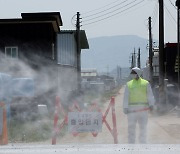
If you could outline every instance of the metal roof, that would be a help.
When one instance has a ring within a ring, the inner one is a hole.
[[[169,42],[165,44],[165,48],[168,47],[176,47],[177,45],[177,43],[169,43]]]
[[[86,77],[94,77],[98,75],[97,72],[97,70],[95,69],[81,69],[81,76]]]
[[[81,72],[84,73],[89,73],[96,72],[97,74],[97,69],[95,68],[91,68],[83,69],[82,67]]]
[[[41,13],[21,13],[22,18],[6,19],[0,19],[0,24],[16,24],[33,23],[51,23],[53,27],[55,32],[59,32],[60,30],[59,26],[62,26],[62,22],[61,17],[59,12],[45,12]]]
[[[80,30],[80,43],[81,49],[89,49],[89,46],[85,31],[86,30]],[[76,38],[76,30],[61,30],[60,33],[71,33],[75,35]]]
[[[55,19],[58,25],[61,26],[63,25],[61,17],[60,12],[38,12],[34,13],[21,13],[22,20],[23,19],[43,19],[50,18]]]

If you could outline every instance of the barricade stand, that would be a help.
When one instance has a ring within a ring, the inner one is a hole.
[[[117,132],[116,119],[115,106],[115,99],[113,96],[111,99],[111,104],[112,114],[113,128],[113,133],[114,143],[117,144],[118,144],[118,140],[117,136],[118,136]]]
[[[117,131],[116,121],[115,104],[115,98],[113,97],[111,97],[111,100],[106,111],[104,115],[102,114],[102,123],[105,123],[106,126],[112,135],[114,140],[114,144],[118,144]],[[66,123],[67,126],[68,122],[68,118],[67,114],[65,114],[64,110],[60,103],[60,98],[58,97],[56,97],[55,109],[54,120],[54,129],[52,139],[52,145],[55,145],[56,143],[56,137],[58,133],[60,133],[61,130]],[[112,112],[112,116],[113,128],[112,130],[106,119],[107,116],[110,110],[111,107]],[[81,110],[77,102],[74,102],[72,106],[73,107],[69,107],[69,111],[74,111],[75,109],[79,112],[81,112]],[[96,110],[102,113],[100,108],[99,107],[95,102],[90,106],[89,111]],[[63,113],[64,117],[64,119],[62,123],[61,123],[58,128],[57,122],[58,123],[59,116],[60,110]],[[92,135],[95,137],[99,134],[95,132],[92,132]],[[79,133],[74,131],[73,136],[77,136]]]
[[[7,125],[6,110],[5,104],[2,102],[0,102],[0,109],[1,107],[3,114],[2,112],[3,117],[2,120],[2,134],[0,134],[0,145],[4,145],[8,144],[8,136]]]
[[[90,107],[88,111],[90,111],[90,112],[94,110],[96,110],[102,114],[101,110],[97,104],[96,102],[93,102]],[[95,137],[99,134],[97,132],[91,132],[94,137]],[[102,117],[103,117],[103,116],[102,115]]]
[[[59,132],[60,132],[64,125],[68,123],[67,114],[65,114],[64,110],[60,103],[60,99],[57,95],[55,105],[54,121],[54,128],[52,138],[52,145],[55,145],[56,143],[56,137]],[[57,123],[58,124],[59,115],[60,111],[61,111],[64,117],[64,119],[60,125],[58,129],[58,127]]]
[[[74,111],[75,108],[78,112],[81,112],[82,111],[79,106],[77,102],[75,101],[71,107],[69,107],[69,111],[72,111],[70,112]]]
[[[76,110],[79,112],[81,112],[82,111],[79,106],[77,102],[75,101],[72,106],[73,107],[69,107],[69,111],[72,112]],[[76,132],[74,132],[72,133],[74,137],[78,135],[80,133]]]
[[[114,139],[114,144],[118,144],[118,141],[117,134],[118,136],[117,131],[116,120],[115,105],[115,98],[113,97],[111,97],[111,100],[105,113],[102,117],[102,122],[105,123],[106,126],[112,135]],[[112,113],[112,120],[113,124],[113,128],[112,130],[106,119],[107,116],[110,110],[111,107]],[[90,109],[91,112],[92,110],[92,109],[96,108],[98,112],[101,112],[101,110],[97,104],[98,103],[93,103]],[[97,135],[97,133],[94,133],[93,136],[96,137]]]

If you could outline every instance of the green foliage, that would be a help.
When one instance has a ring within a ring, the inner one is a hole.
[[[15,119],[8,121],[8,134],[9,142],[15,143],[16,142],[24,142],[22,143],[29,142],[43,142],[51,139],[52,135],[53,125],[53,114],[52,116],[40,117],[42,116],[29,120],[23,120],[23,121]],[[114,89],[109,91],[105,91],[104,93],[99,94],[93,91],[94,92],[89,92],[84,94],[83,99],[84,103],[87,103],[88,106],[95,102],[97,103],[99,107],[102,107],[107,101],[111,99],[112,96],[116,96],[119,91],[120,87],[118,87]],[[65,133],[67,133],[67,125],[65,125],[58,136],[64,136]],[[63,120],[63,114],[60,114],[60,118],[58,123]]]
[[[53,120],[48,119],[44,120],[41,119],[41,120],[21,122],[17,120],[11,120],[8,125],[8,137],[10,142],[34,142],[47,140],[51,138],[53,124]]]

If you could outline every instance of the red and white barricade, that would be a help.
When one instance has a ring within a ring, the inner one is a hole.
[[[114,144],[118,144],[117,130],[116,121],[115,104],[115,99],[116,98],[112,97],[109,104],[107,109],[106,110],[104,114],[103,114],[101,110],[97,104],[98,103],[93,103],[90,107],[88,111],[89,112],[96,110],[97,112],[101,113],[102,117],[102,124],[105,124],[108,129],[112,135],[114,140]],[[64,126],[68,124],[68,113],[66,113],[65,114],[64,109],[60,102],[60,98],[58,97],[56,97],[55,107],[54,120],[54,126],[52,140],[52,145],[55,145],[56,143],[56,138],[57,136],[61,131]],[[77,102],[74,102],[72,106],[70,108],[69,106],[69,111],[72,112],[76,112],[81,113],[82,111],[79,106]],[[111,108],[112,114],[112,121],[113,127],[112,129],[108,122],[106,118]],[[58,123],[60,112],[63,116],[63,120],[59,125]],[[98,134],[98,132],[94,131],[91,132],[94,137],[96,137]],[[76,136],[80,133],[75,131],[71,133],[74,135],[72,136]]]

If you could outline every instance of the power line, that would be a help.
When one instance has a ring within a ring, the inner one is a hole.
[[[73,21],[76,22],[76,20],[74,20],[74,17],[76,17],[76,13],[71,19],[71,23],[74,27],[75,25],[73,22]]]
[[[177,9],[175,5],[173,4],[171,0],[169,0],[169,1],[174,8]]]
[[[157,15],[158,9],[158,3],[155,3],[155,6],[153,12],[151,16],[153,18]]]
[[[106,11],[116,7],[128,1],[129,0],[124,0],[124,1],[116,5],[101,11],[87,16],[82,17],[84,16],[81,17],[83,18],[87,18],[101,13],[106,12]]]
[[[106,5],[96,9],[94,9],[90,11],[83,13],[81,14],[87,14],[98,10],[102,9],[106,7],[119,1],[121,0],[117,0],[111,3],[109,3]]]
[[[172,15],[170,11],[168,9],[164,3],[165,8],[175,23],[177,23],[175,19]]]
[[[158,12],[158,3],[156,3],[155,6],[152,16],[152,29],[155,25],[157,20]]]
[[[105,13],[105,14],[100,15],[96,17],[91,18],[87,20],[82,21],[84,22],[96,19],[104,16],[112,13],[124,8],[125,7],[132,4],[133,3],[134,3],[138,0],[134,0],[134,1],[127,4],[121,7],[110,12]]]
[[[96,20],[96,21],[85,24],[83,26],[92,24],[98,22],[105,20],[114,16],[123,12],[125,12],[125,11],[130,9],[142,3],[144,0],[141,1],[135,4],[130,7],[126,8],[126,9],[111,15],[98,20]]]

